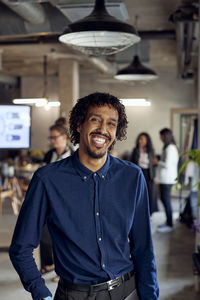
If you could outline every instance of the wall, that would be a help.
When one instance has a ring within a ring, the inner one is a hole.
[[[31,138],[31,150],[38,150],[47,151],[49,147],[49,143],[47,139],[49,132],[49,128],[59,116],[60,112],[59,106],[52,108],[48,111],[41,107],[37,107],[33,106],[32,109],[32,115]],[[21,97],[43,97],[44,90],[43,83],[43,76],[25,76],[27,77],[22,77],[21,82]],[[51,100],[58,100],[58,81],[57,76],[48,76],[48,82],[46,92],[46,96]]]
[[[12,101],[15,98],[19,97],[20,91],[19,86],[11,86],[8,84],[0,83],[0,104],[4,105],[7,104],[13,104]],[[1,161],[9,156],[9,157],[13,157],[15,156],[17,151],[5,149],[0,149],[0,161]]]
[[[19,97],[20,91],[20,90],[19,86],[11,86],[7,84],[0,83],[0,104],[13,104],[12,101],[15,98]]]

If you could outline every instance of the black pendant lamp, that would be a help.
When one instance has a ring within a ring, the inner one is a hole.
[[[114,77],[119,80],[127,80],[131,81],[132,80],[136,80],[140,81],[157,79],[158,77],[156,73],[152,70],[148,68],[141,64],[141,63],[139,58],[138,55],[134,56],[132,63],[129,66],[122,69],[118,71],[116,75]]]
[[[132,26],[128,24],[117,19],[109,14],[106,10],[104,0],[96,0],[94,8],[90,15],[76,22],[69,24],[67,29],[64,32],[59,38],[59,41],[73,47],[74,48],[81,51],[86,54],[95,56],[108,55],[113,54],[119,52],[140,41],[140,38],[137,34],[136,29]]]

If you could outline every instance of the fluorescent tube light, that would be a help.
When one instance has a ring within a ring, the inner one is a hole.
[[[123,105],[127,107],[130,106],[139,106],[137,107],[151,106],[151,103],[149,99],[141,98],[130,98],[128,99],[120,99]]]
[[[27,98],[23,99],[14,99],[13,102],[15,104],[22,104],[35,105],[37,107],[45,107],[46,110],[48,110],[52,107],[58,107],[60,106],[60,102],[58,101],[48,101],[48,99],[46,98]]]
[[[23,99],[14,99],[13,102],[15,104],[35,104],[37,106],[43,106],[47,104],[47,99],[45,98],[23,98],[25,99],[21,98]]]
[[[60,106],[60,102],[58,101],[50,101],[46,104],[50,107],[59,107]]]

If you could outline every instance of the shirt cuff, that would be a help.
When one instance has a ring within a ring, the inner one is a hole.
[[[50,296],[43,298],[45,300],[52,300],[54,299]]]

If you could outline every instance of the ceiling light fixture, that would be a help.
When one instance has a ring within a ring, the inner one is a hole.
[[[37,107],[47,107],[49,108],[54,107],[58,107],[60,106],[60,102],[58,101],[48,101],[47,98],[23,98],[19,99],[13,99],[13,103],[16,104],[31,105],[35,105]]]
[[[158,78],[157,74],[152,70],[148,68],[141,64],[141,63],[139,58],[138,55],[134,56],[133,60],[130,65],[118,71],[116,75],[114,77],[119,80],[139,80],[137,81],[153,80]]]
[[[147,106],[151,106],[151,101],[149,99],[141,98],[129,98],[127,99],[120,99],[123,105],[127,107],[134,106],[142,107]]]
[[[64,32],[59,38],[59,41],[73,47],[74,48],[81,51],[86,54],[95,56],[108,55],[113,54],[119,52],[140,41],[140,38],[137,34],[136,29],[132,26],[128,24],[117,19],[109,14],[106,9],[104,0],[96,0],[94,8],[90,15],[76,22],[69,24],[67,29]]]
[[[47,99],[45,98],[22,98],[20,99],[14,99],[13,102],[15,104],[22,104],[33,105],[33,104],[39,107],[40,106],[45,106],[47,103]]]

